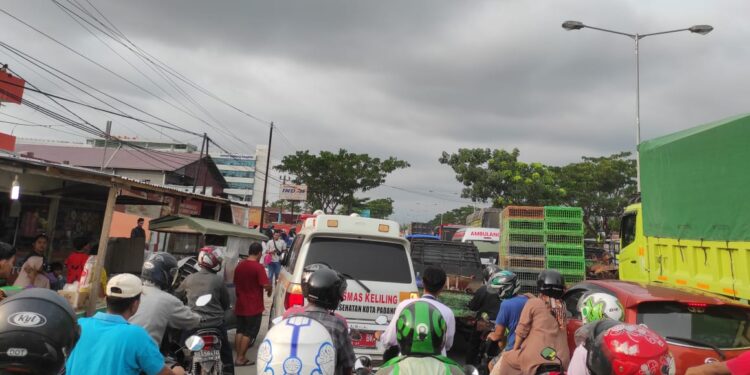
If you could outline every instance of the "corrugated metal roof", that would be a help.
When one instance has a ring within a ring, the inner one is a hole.
[[[107,169],[126,169],[141,170],[174,171],[200,160],[200,154],[194,153],[181,153],[161,151],[127,149],[111,147],[107,149],[106,156],[104,154],[104,148],[64,146],[36,144],[16,144],[16,153],[36,159],[84,167],[100,167],[104,158]]]
[[[127,183],[134,187],[142,189],[168,192],[175,195],[180,195],[193,198],[199,200],[208,200],[218,202],[237,204],[250,207],[245,204],[231,201],[225,198],[217,197],[185,192],[172,188],[156,184],[143,182],[132,178],[98,171],[83,167],[69,165],[26,157],[21,155],[0,150],[0,163],[6,162],[15,162],[44,169],[55,168],[61,170],[67,170],[71,172],[83,173],[96,178],[103,178],[114,182]]]

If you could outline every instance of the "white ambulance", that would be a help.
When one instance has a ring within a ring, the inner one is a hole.
[[[322,262],[347,277],[347,290],[344,300],[336,311],[348,320],[353,345],[357,356],[368,356],[376,363],[380,362],[384,348],[376,338],[376,332],[383,332],[392,319],[397,304],[402,300],[417,297],[418,292],[409,250],[409,242],[399,235],[399,225],[393,221],[350,216],[321,214],[306,220],[287,256],[282,259],[282,269],[273,293],[273,298],[269,322],[282,315],[285,310],[295,305],[307,304],[302,294],[301,281],[304,266]]]

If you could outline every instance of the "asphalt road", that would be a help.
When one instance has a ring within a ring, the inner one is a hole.
[[[264,337],[267,331],[268,323],[268,317],[271,304],[271,300],[269,297],[265,297],[265,310],[262,321],[260,331],[256,340],[256,344],[251,348],[249,349],[246,357],[252,361],[256,361],[257,349]],[[235,375],[254,375],[257,373],[255,365],[251,366],[235,367]],[[234,346],[235,330],[229,330],[228,335],[230,341]]]

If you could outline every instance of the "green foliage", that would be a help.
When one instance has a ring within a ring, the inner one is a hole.
[[[501,150],[477,149],[459,149],[457,153],[450,154],[443,152],[439,162],[449,166],[455,171],[457,180],[463,184],[462,197],[481,202],[491,201],[494,207],[503,207],[509,205],[549,205],[558,203],[565,192],[556,185],[555,175],[549,168],[540,163],[525,163],[518,160],[520,153],[518,149],[514,149],[510,152]]]
[[[567,193],[563,202],[571,206],[577,206],[583,209],[585,226],[589,235],[594,235],[599,232],[609,233],[619,228],[619,223],[617,219],[621,214],[629,199],[636,194],[636,163],[629,152],[623,152],[605,157],[582,157],[583,162],[569,164],[565,166],[556,168],[558,183]]]
[[[442,223],[447,224],[465,224],[467,216],[473,213],[476,209],[475,207],[468,205],[448,211],[442,214]],[[441,221],[441,215],[437,214],[429,223],[434,226],[440,225]]]
[[[350,212],[357,202],[354,196],[356,192],[363,192],[377,187],[384,183],[387,175],[396,170],[409,167],[408,163],[393,157],[383,160],[371,157],[367,154],[354,154],[341,149],[336,153],[322,150],[319,155],[312,154],[308,151],[298,151],[294,154],[285,156],[280,165],[274,166],[276,170],[292,174],[296,176],[292,182],[308,185],[308,207],[312,209],[321,209],[328,213],[336,212],[337,208],[343,204],[348,207]]]
[[[377,199],[366,202],[366,208],[370,210],[371,217],[376,218],[385,219],[393,214],[393,205],[394,201],[390,198],[384,198],[380,199]]]

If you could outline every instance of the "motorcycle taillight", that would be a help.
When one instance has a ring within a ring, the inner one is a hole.
[[[201,336],[202,341],[203,339],[204,345],[202,349],[203,350],[214,350],[215,348],[220,346],[220,341],[218,337],[214,335],[204,335],[206,336]]]

